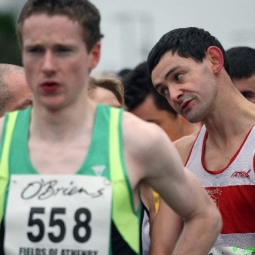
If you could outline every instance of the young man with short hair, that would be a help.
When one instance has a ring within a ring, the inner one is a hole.
[[[146,182],[159,192],[165,200],[186,222],[182,235],[175,250],[175,254],[185,254],[192,250],[191,254],[204,254],[214,242],[221,226],[220,216],[216,208],[198,181],[189,171],[185,170],[177,152],[164,133],[157,127],[141,121],[132,115],[115,108],[95,104],[88,96],[89,73],[97,66],[100,58],[101,36],[99,25],[100,14],[94,5],[85,0],[28,0],[21,12],[18,22],[18,29],[26,78],[33,95],[33,108],[7,115],[4,119],[2,138],[0,182],[0,205],[1,230],[4,241],[4,250],[1,254],[9,255],[18,254],[68,254],[73,253],[86,254],[139,254],[139,223],[140,207],[138,190],[140,182]],[[204,238],[196,242],[204,247],[201,252],[197,252],[193,242],[187,246],[186,239],[190,236],[202,231]]]

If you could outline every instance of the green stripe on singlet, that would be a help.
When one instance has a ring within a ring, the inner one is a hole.
[[[2,221],[4,212],[4,208],[6,193],[6,189],[9,179],[9,154],[11,142],[16,120],[17,118],[18,112],[17,111],[11,113],[6,116],[7,120],[7,123],[5,129],[5,137],[3,132],[2,137],[2,139],[4,139],[2,143],[2,150],[0,166],[0,222]]]
[[[120,139],[119,128],[120,110],[115,108],[111,108],[110,129],[110,167],[111,181],[114,183],[113,188],[113,207],[112,218],[118,230],[123,238],[135,253],[139,254],[139,219],[135,213],[131,202],[132,194],[129,189],[127,184],[126,177],[123,167],[122,160],[122,148],[120,148]]]

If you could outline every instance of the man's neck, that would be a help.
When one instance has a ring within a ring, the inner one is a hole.
[[[71,139],[85,133],[91,134],[93,128],[96,106],[93,102],[90,100],[81,106],[69,107],[56,111],[49,110],[42,107],[33,107],[31,113],[30,134],[35,136],[40,139],[45,139],[55,141],[66,139]]]

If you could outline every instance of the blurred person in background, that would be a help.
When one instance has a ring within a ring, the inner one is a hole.
[[[228,58],[230,66],[230,70],[229,73],[232,80],[235,85],[244,97],[248,99],[250,102],[255,103],[255,49],[250,47],[245,46],[242,46],[238,47],[234,47],[227,50],[226,49],[226,54]]]
[[[119,79],[115,78],[97,78],[90,76],[88,91],[88,93],[89,97],[95,101],[95,102],[112,106],[120,108],[120,107],[124,107],[124,90],[123,85]]]
[[[0,117],[2,117],[5,113],[20,109],[24,109],[32,104],[32,93],[27,84],[24,72],[24,68],[16,65],[6,64],[2,63],[0,66]]]

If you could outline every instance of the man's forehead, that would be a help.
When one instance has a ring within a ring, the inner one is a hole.
[[[182,58],[175,53],[174,54],[170,51],[168,51],[161,57],[158,63],[153,70],[151,76],[153,83],[156,82],[157,84],[156,80],[161,79],[165,74],[169,70],[179,63],[178,64],[179,67]]]
[[[48,41],[52,39],[60,45],[75,42],[79,39],[83,41],[82,36],[82,31],[81,27],[77,21],[71,20],[68,16],[62,15],[48,16],[44,14],[38,15],[33,15],[26,19],[23,26],[22,33],[22,40],[23,46],[31,44],[39,44]]]

